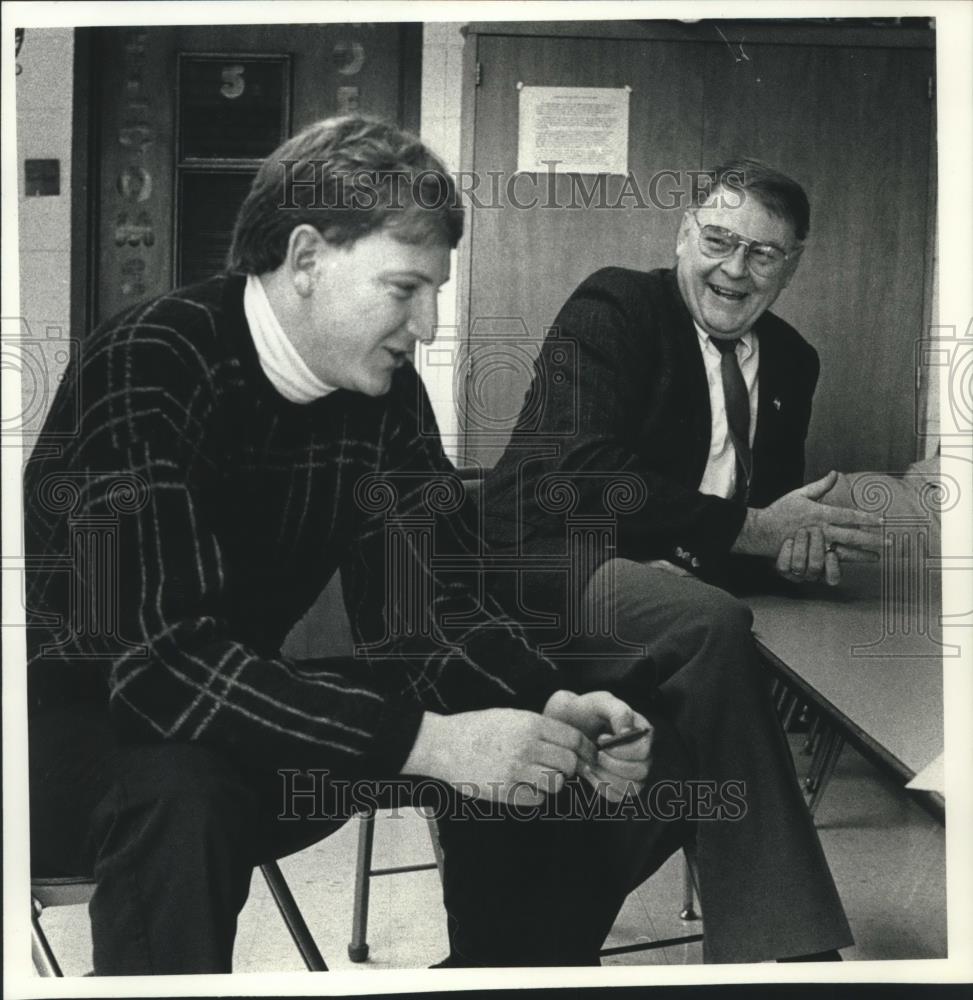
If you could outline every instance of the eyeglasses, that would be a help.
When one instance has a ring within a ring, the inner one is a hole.
[[[698,244],[701,253],[707,257],[715,259],[727,259],[735,253],[737,246],[743,245],[745,249],[745,260],[752,274],[762,277],[770,277],[779,273],[786,261],[800,254],[804,247],[799,247],[789,253],[773,244],[761,242],[744,237],[737,233],[719,226],[701,224],[694,210],[691,214],[699,229]]]

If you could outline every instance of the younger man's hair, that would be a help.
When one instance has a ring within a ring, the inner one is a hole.
[[[265,159],[237,216],[227,263],[230,270],[259,274],[276,269],[284,261],[291,232],[300,224],[312,224],[331,245],[347,245],[383,227],[404,242],[420,244],[440,241],[455,248],[463,232],[463,216],[453,180],[442,161],[415,136],[382,120],[361,116],[345,116],[318,121],[287,141]]]

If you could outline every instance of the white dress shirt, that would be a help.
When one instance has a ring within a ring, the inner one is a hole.
[[[694,322],[706,371],[711,411],[711,431],[709,455],[699,488],[699,492],[726,498],[732,496],[736,483],[736,454],[728,428],[721,370],[721,354],[704,331]],[[750,410],[749,442],[752,449],[757,421],[759,348],[757,337],[750,331],[737,340],[736,357],[748,391]]]
[[[279,393],[293,403],[307,404],[334,391],[334,387],[327,385],[312,372],[294,347],[280,325],[258,276],[248,274],[243,301],[244,311],[262,369]]]

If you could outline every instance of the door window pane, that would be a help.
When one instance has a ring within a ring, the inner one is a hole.
[[[236,214],[248,191],[256,172],[251,171],[217,172],[184,170],[180,174],[178,202],[179,254],[177,279],[179,285],[191,284],[216,274],[224,269]]]
[[[288,133],[289,83],[289,60],[286,56],[184,55],[180,56],[179,95],[179,157],[181,161],[205,159],[260,159],[273,151]]]

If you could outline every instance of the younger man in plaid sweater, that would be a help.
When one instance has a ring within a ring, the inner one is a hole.
[[[353,780],[418,774],[504,801],[516,785],[522,802],[537,803],[579,775],[611,797],[648,775],[649,738],[598,755],[598,735],[648,723],[604,691],[578,697],[489,596],[478,600],[476,557],[481,543],[462,513],[461,484],[445,456],[410,356],[416,341],[434,336],[437,296],[463,225],[444,166],[417,139],[379,122],[353,117],[319,122],[283,145],[262,167],[238,216],[228,273],[130,309],[90,333],[53,405],[26,472],[32,845],[35,873],[95,875],[98,885],[91,906],[96,974],[229,972],[236,924],[255,865],[313,844],[346,818],[337,804],[322,811],[333,821],[280,821],[283,769],[327,768],[334,778]],[[593,876],[605,896],[600,912],[563,877],[568,853],[578,878],[592,868],[577,832],[590,823],[442,823],[452,961],[457,964],[596,963],[598,946],[624,894]],[[301,661],[281,655],[281,643],[340,565],[352,627],[368,656]],[[433,520],[436,551],[462,557],[463,571],[439,572],[415,546],[399,552],[415,588],[428,597],[430,629],[397,629],[394,593],[386,521],[418,516]],[[110,525],[101,553],[77,544],[80,526]],[[47,446],[61,438],[78,411],[81,431],[64,446]]]

